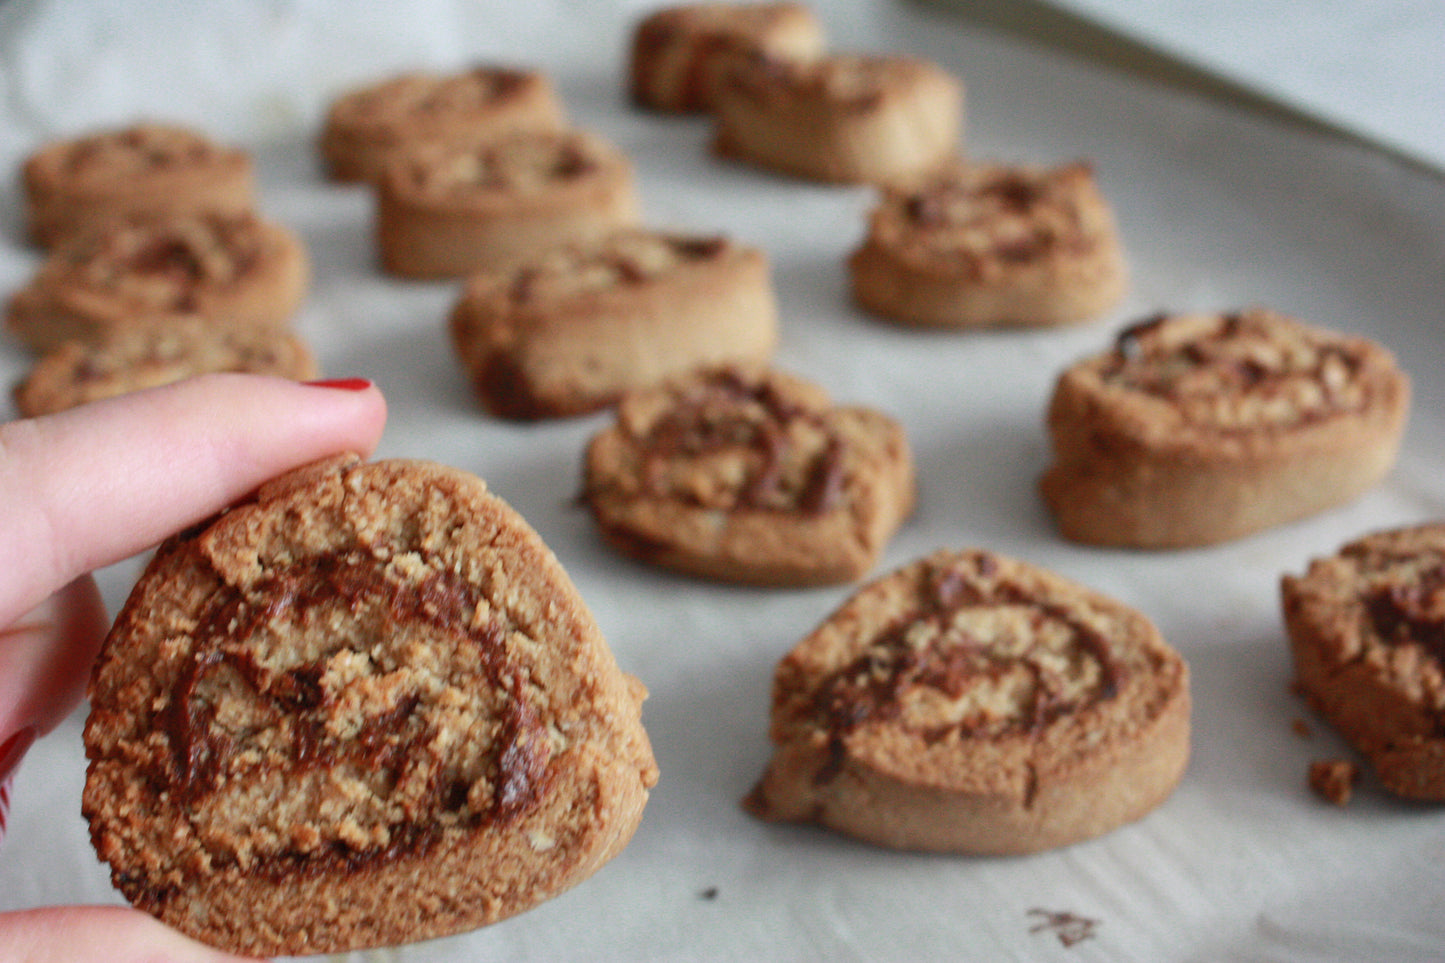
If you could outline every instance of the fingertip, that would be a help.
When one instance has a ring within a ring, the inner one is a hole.
[[[255,960],[212,948],[187,937],[142,912],[126,907],[88,907],[64,906],[0,913],[0,946],[13,947],[17,952],[15,958],[32,963],[68,963],[75,960],[105,960],[109,963],[152,963],[161,959],[171,963],[242,963]]]

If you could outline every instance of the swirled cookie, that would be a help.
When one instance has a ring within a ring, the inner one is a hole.
[[[452,314],[450,327],[456,351],[487,409],[501,416],[517,418],[557,417],[593,410],[615,402],[622,394],[698,366],[731,362],[766,363],[777,341],[776,307],[765,254],[718,237],[696,237],[631,228],[591,245],[558,247],[509,271],[485,272],[472,276]]]
[[[1056,461],[1041,478],[1041,492],[1065,537],[1090,544],[1159,548],[1214,544],[1310,515],[1354,498],[1379,481],[1394,462],[1407,415],[1410,384],[1388,351],[1370,341],[1317,329],[1268,309],[1252,309],[1238,313],[1161,316],[1125,328],[1109,351],[1068,368],[1057,382],[1047,419]]]
[[[641,20],[635,29],[630,56],[629,82],[632,100],[643,107],[664,112],[693,112],[711,109],[718,73],[726,57],[756,52],[775,59],[811,60],[824,52],[824,34],[821,24],[805,4],[784,0],[780,2],[741,3],[723,2],[690,3],[658,9]]]
[[[93,342],[68,342],[39,359],[13,393],[17,409],[24,418],[50,414],[93,401],[177,381],[206,372],[246,372],[302,380],[314,379],[318,373],[315,359],[308,347],[296,336],[267,329],[216,329],[210,322],[192,315],[160,319],[137,329],[115,331]]]
[[[197,314],[221,327],[287,329],[309,283],[309,261],[299,239],[287,229],[249,214],[205,214],[125,219],[54,249],[26,287],[12,296],[6,320],[9,331],[36,351],[46,351],[72,340],[91,341],[109,333],[151,325],[175,314]]]
[[[729,58],[722,69],[715,96],[716,130],[713,147],[719,154],[799,177],[828,182],[881,184],[915,175],[941,164],[958,150],[962,136],[963,88],[960,82],[931,62],[906,57],[851,54],[832,54],[809,61],[776,60],[759,55]]]
[[[47,145],[27,159],[20,172],[31,238],[45,248],[104,226],[112,221],[138,215],[163,216],[203,213],[242,214],[254,206],[253,166],[248,155],[241,150],[220,146],[196,131],[173,125],[146,123],[92,134]]]
[[[518,130],[562,130],[566,116],[549,78],[535,71],[499,66],[481,66],[453,74],[404,73],[341,95],[330,106],[320,140],[320,150],[331,178],[341,181],[374,181],[396,155],[421,145],[472,146]]]
[[[1344,546],[1335,556],[1313,560],[1303,576],[1284,576],[1281,581],[1283,615],[1293,654],[1297,686],[1309,703],[1369,760],[1386,789],[1404,797],[1445,802],[1445,522],[1373,533]]]
[[[881,845],[905,849],[980,854],[1021,854],[1062,846],[1108,832],[1153,810],[1173,791],[1187,764],[1189,739],[1188,668],[1145,617],[1125,606],[1038,568],[982,551],[942,551],[901,568],[859,591],[781,661],[775,673],[770,734],[777,752],[744,806],[762,819],[810,822]]]
[[[616,424],[593,437],[587,452],[583,498],[592,511],[604,540],[620,551],[642,561],[713,579],[773,585],[827,584],[856,580],[875,565],[886,543],[912,509],[915,490],[911,455],[902,429],[892,418],[869,408],[834,406],[820,387],[774,370],[726,366],[696,371],[623,397]]]
[[[639,717],[642,685],[621,673],[574,586],[532,529],[473,476],[429,463],[338,458],[281,477],[247,503],[163,545],[122,610],[94,669],[84,736],[89,764],[83,803],[95,846],[127,900],[191,936],[233,951],[256,955],[328,953],[419,940],[473,928],[516,914],[583,880],[624,847],[639,821],[657,770]]]
[[[415,278],[453,278],[483,270],[508,268],[559,244],[593,242],[637,221],[637,204],[631,162],[612,145],[583,131],[517,133],[477,146],[416,150],[388,166],[378,184],[377,235],[383,266],[394,275]]]
[[[862,307],[883,317],[914,325],[957,327],[1056,325],[1092,319],[1118,302],[1127,286],[1125,261],[1111,211],[1098,190],[1090,167],[1080,162],[1050,169],[954,163],[909,185],[887,190],[871,215],[868,236],[848,261],[854,297]]]

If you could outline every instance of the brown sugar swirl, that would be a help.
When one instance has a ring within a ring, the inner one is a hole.
[[[83,803],[94,845],[127,900],[193,936],[238,952],[261,955],[336,952],[427,938],[480,926],[514,914],[582,880],[623,847],[634,829],[657,771],[638,717],[643,690],[618,669],[575,589],[535,533],[471,475],[421,462],[362,463],[345,457],[311,466],[264,486],[254,500],[164,544],[117,620],[94,672],[85,738],[90,764]]]
[[[1116,338],[1114,349],[1100,368],[1100,376],[1107,385],[1166,403],[1179,427],[1224,433],[1293,426],[1360,412],[1370,403],[1386,366],[1366,342],[1311,330],[1267,310],[1249,311],[1184,319],[1150,318],[1127,327]]]
[[[776,748],[773,761],[744,804],[754,815],[771,820],[812,822],[883,845],[911,849],[994,854],[1033,852],[1096,835],[1144,815],[1172,792],[1187,759],[1189,699],[1185,664],[1141,614],[1054,574],[984,551],[938,551],[864,587],[781,660],[775,673],[770,733]]]
[[[761,367],[725,366],[699,369],[623,398],[616,425],[596,435],[589,446],[583,496],[610,544],[639,559],[707,577],[770,584],[813,584],[852,580],[871,568],[884,544],[912,508],[914,493],[911,455],[900,426],[887,416],[867,408],[834,406],[822,388],[794,376]]]

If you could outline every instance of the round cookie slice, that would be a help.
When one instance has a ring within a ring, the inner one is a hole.
[[[824,389],[795,376],[760,366],[728,365],[699,369],[623,397],[615,424],[594,436],[587,450],[583,500],[591,509],[603,538],[618,550],[638,560],[706,578],[763,585],[819,585],[857,580],[874,567],[886,544],[913,507],[915,491],[912,457],[903,428],[892,418],[871,408],[833,405]]]
[[[1111,831],[1152,811],[1173,791],[1189,756],[1188,668],[1145,617],[1125,606],[1039,568],[982,551],[941,551],[897,570],[858,592],[783,659],[775,672],[770,732],[776,755],[743,805],[762,819],[810,822],[887,847],[968,854],[1022,854],[1063,846]]]
[[[1394,463],[1408,414],[1410,381],[1386,349],[1366,339],[1319,329],[1270,309],[1256,308],[1234,313],[1162,315],[1129,326],[1118,335],[1111,350],[1071,365],[1059,378],[1046,415],[1055,461],[1039,481],[1042,495],[1066,538],[1089,544],[1145,548],[1172,548],[1215,544],[1314,514],[1355,498],[1377,483]]]
[[[36,351],[46,351],[72,340],[93,341],[117,332],[153,325],[157,319],[176,314],[195,314],[211,320],[217,327],[258,328],[285,331],[305,295],[310,276],[309,260],[301,240],[285,227],[249,214],[208,214],[126,218],[55,248],[27,285],[16,292],[9,302],[6,323],[11,333]]]
[[[1281,581],[1283,614],[1291,645],[1299,692],[1372,764],[1385,788],[1399,796],[1445,802],[1445,522],[1373,533],[1344,546],[1335,556],[1313,560],[1303,576],[1284,576]]]
[[[163,544],[121,612],[94,667],[84,739],[90,762],[83,801],[94,845],[128,900],[187,934],[228,950],[259,955],[328,953],[426,939],[488,924],[517,913],[583,880],[624,847],[638,822],[658,772],[639,716],[644,689],[619,668],[569,578],[532,529],[472,475],[430,463],[341,457],[298,470],[261,488],[255,499]]]
[[[1127,270],[1114,219],[1087,164],[1075,163],[1049,169],[956,163],[885,193],[870,217],[869,235],[848,261],[855,300],[871,313],[906,324],[931,327],[1042,326],[1079,322],[1098,316],[1120,300],[1127,285]]]

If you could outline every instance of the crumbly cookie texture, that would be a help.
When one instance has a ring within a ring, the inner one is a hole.
[[[697,112],[711,109],[720,69],[731,56],[759,54],[778,60],[811,60],[822,54],[825,45],[824,28],[808,6],[797,2],[736,3],[724,2],[703,2],[666,7],[652,12],[637,24],[630,52],[629,85],[632,100],[640,106],[663,112]]]
[[[450,318],[454,348],[487,409],[506,418],[540,418],[577,414],[610,405],[622,395],[701,365],[767,362],[777,343],[777,311],[766,258],[761,251],[718,237],[693,236],[630,228],[595,244],[558,247],[510,271],[480,273],[470,279]]]
[[[848,261],[854,296],[862,307],[880,316],[911,325],[948,327],[1047,326],[1093,319],[1117,303],[1127,287],[1127,268],[1112,213],[1099,191],[1090,166],[1080,162],[1049,169],[956,163],[909,183],[886,190],[870,217],[868,236]]]
[[[21,185],[25,197],[30,238],[46,248],[101,228],[112,221],[139,215],[160,216],[213,212],[236,215],[254,209],[254,180],[251,160],[244,151],[219,145],[195,130],[170,124],[144,123],[123,128],[107,130],[48,144],[28,158],[21,169]]]
[[[481,270],[505,270],[564,243],[593,243],[638,220],[638,206],[631,162],[616,147],[585,131],[516,133],[475,147],[416,150],[388,166],[378,185],[377,236],[383,265],[391,274],[415,278],[462,277]]]
[[[835,406],[820,387],[775,370],[729,366],[696,371],[623,398],[615,425],[595,435],[588,447],[583,495],[605,540],[623,553],[646,562],[708,578],[773,585],[827,584],[857,580],[875,565],[884,546],[913,508],[915,487],[911,455],[901,427],[890,417],[868,408]]]
[[[887,847],[978,854],[1020,854],[1062,846],[1107,832],[1149,813],[1171,793],[1184,772],[1190,739],[1187,666],[1143,615],[1051,573],[986,551],[941,551],[903,567],[859,591],[782,660],[775,672],[770,733],[776,753],[744,807],[762,819],[813,823]]]
[[[1129,326],[1116,339],[1112,350],[1070,366],[1058,380],[1046,417],[1056,460],[1041,479],[1041,492],[1065,536],[1084,543],[1147,548],[1183,547],[1224,542],[1350,501],[1378,482],[1393,464],[1408,413],[1409,381],[1386,349],[1367,340],[1314,328],[1272,310],[1252,309],[1236,313],[1160,316]]]
[[[253,500],[167,542],[151,562],[104,644],[91,680],[84,810],[95,846],[126,899],[185,933],[231,951],[260,955],[330,953],[430,938],[481,926],[521,912],[586,878],[626,846],[658,773],[640,718],[643,686],[621,673],[574,586],[532,529],[473,476],[434,464],[341,457],[290,473],[262,488]]]
[[[1281,581],[1283,615],[1293,654],[1297,686],[1309,703],[1369,760],[1385,788],[1399,796],[1445,802],[1445,522],[1373,533],[1344,546],[1336,555],[1314,560],[1302,576],[1285,575]]]
[[[715,95],[716,130],[713,147],[719,154],[798,177],[826,182],[883,184],[920,174],[947,161],[961,146],[963,121],[963,84],[931,62],[906,57],[838,53],[806,61],[777,60],[763,56],[730,57],[721,72]]]
[[[424,146],[473,146],[515,131],[530,130],[560,131],[566,125],[565,112],[549,78],[536,71],[488,64],[452,74],[404,73],[342,94],[329,107],[319,146],[331,178],[342,181],[375,181],[391,161],[409,150]]]
[[[314,380],[319,372],[313,353],[298,337],[269,330],[218,329],[204,318],[174,315],[133,330],[116,331],[93,343],[69,342],[40,358],[13,393],[17,409],[24,418],[48,414],[98,400],[169,383],[206,372],[242,372],[273,375],[294,380]]]
[[[56,248],[25,287],[16,292],[9,302],[6,323],[11,333],[34,350],[47,351],[69,341],[93,341],[111,333],[153,325],[159,319],[178,314],[195,314],[211,320],[217,327],[287,329],[309,285],[309,260],[299,239],[288,229],[250,214],[210,214],[129,218]]]

